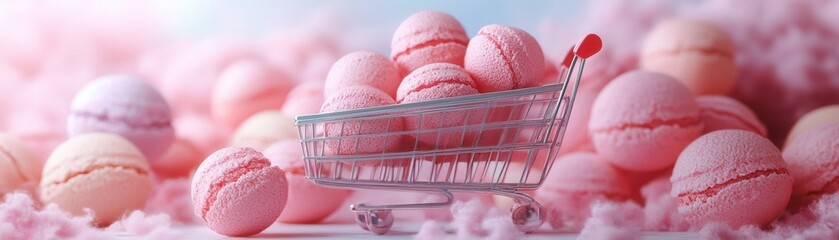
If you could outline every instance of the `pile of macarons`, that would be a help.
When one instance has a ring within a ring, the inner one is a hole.
[[[672,183],[670,195],[677,207],[672,210],[693,229],[699,229],[708,224],[725,224],[735,229],[747,225],[765,226],[774,221],[786,211],[794,211],[825,195],[836,193],[839,180],[839,113],[835,106],[817,110],[801,119],[781,149],[768,139],[766,127],[746,105],[728,96],[738,77],[734,53],[735,47],[727,33],[711,23],[693,19],[674,19],[661,23],[648,34],[641,51],[638,68],[624,73],[613,79],[598,92],[589,110],[587,143],[558,158],[544,184],[535,194],[550,210],[549,222],[556,228],[579,230],[586,218],[591,216],[588,206],[597,201],[636,202],[642,204],[658,204],[640,191],[648,184],[657,184],[659,178]],[[651,230],[669,229],[665,225],[651,228]]]
[[[367,51],[352,52],[339,59],[329,71],[324,88],[325,101],[319,112],[326,113],[398,104],[404,104],[538,86],[544,84],[546,76],[556,78],[556,67],[546,61],[539,43],[528,33],[518,28],[498,25],[488,25],[483,27],[470,39],[460,22],[449,14],[435,11],[423,11],[410,16],[399,25],[392,38],[390,57]],[[476,137],[475,133],[455,129],[455,127],[485,123],[484,115],[494,115],[487,121],[493,121],[500,116],[514,115],[497,109],[494,113],[487,109],[469,109],[399,117],[327,122],[322,128],[325,137],[342,139],[325,141],[329,153],[340,155],[369,154],[404,151],[405,145],[412,145],[406,150],[421,149],[434,149],[470,146]],[[483,136],[485,142],[493,141],[499,136]],[[401,144],[408,141],[415,144]]]

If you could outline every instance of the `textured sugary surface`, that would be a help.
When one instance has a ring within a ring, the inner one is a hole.
[[[324,123],[324,129],[326,137],[341,137],[341,140],[326,140],[326,146],[340,155],[389,152],[397,149],[401,136],[396,134],[388,134],[384,136],[369,137],[371,136],[355,137],[353,136],[404,131],[405,127],[402,117],[363,120],[352,120]],[[396,104],[395,100],[385,92],[371,87],[363,86],[355,86],[342,89],[325,101],[321,109],[323,113]]]
[[[743,104],[736,100],[726,96],[699,96],[696,100],[700,110],[700,117],[704,123],[705,128],[703,133],[707,133],[718,130],[727,129],[740,129],[754,132],[764,137],[768,135],[765,127],[756,116],[753,111]]]
[[[813,129],[801,135],[792,141],[784,148],[783,155],[784,159],[788,165],[790,175],[794,178],[795,182],[793,188],[793,201],[800,201],[801,204],[805,204],[810,201],[823,195],[835,193],[839,188],[839,123],[833,124]]]
[[[208,227],[218,233],[228,236],[247,236],[257,234],[272,224],[281,213],[285,206],[288,193],[288,185],[283,171],[269,162],[261,153],[251,148],[243,147],[232,147],[218,150],[207,158],[198,168],[192,182],[192,197],[195,214],[205,221]]]
[[[412,15],[402,22],[395,32],[391,44],[391,57],[399,69],[401,77],[406,75],[418,68],[433,63],[451,63],[462,67],[467,44],[469,39],[459,21],[450,15],[435,11],[423,11]]]
[[[792,189],[793,181],[779,150],[767,139],[752,132],[741,130],[721,130],[704,135],[689,145],[680,156],[674,167],[671,179],[673,186],[671,195],[680,199],[679,212],[685,215],[686,219],[698,227],[710,222],[723,222],[735,228],[748,224],[764,225],[773,221],[783,212],[788,203]]]
[[[327,76],[324,86],[324,96],[328,98],[345,88],[359,85],[372,87],[383,91],[393,98],[396,94],[401,78],[396,68],[388,58],[377,53],[368,51],[358,51],[347,54],[334,63]]]
[[[539,85],[543,79],[545,60],[539,43],[528,33],[518,28],[496,25],[489,25],[480,29],[477,35],[471,39],[467,48],[463,67],[471,74],[477,85],[477,89],[483,93],[530,87]]]
[[[639,171],[655,171],[671,166],[675,161],[682,149],[701,134],[703,125],[699,117],[699,109],[693,96],[681,83],[663,74],[645,71],[632,71],[619,76],[606,86],[593,103],[589,126],[589,132],[598,154],[614,164],[624,169]]]

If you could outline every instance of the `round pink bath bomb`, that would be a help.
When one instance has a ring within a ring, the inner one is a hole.
[[[230,146],[241,147],[251,147],[258,150],[264,150],[266,147],[275,142],[288,139],[297,139],[298,131],[293,118],[285,115],[279,111],[273,110],[269,110],[258,113],[252,116],[240,125],[238,129],[233,134],[229,143]]]
[[[324,97],[328,97],[347,87],[360,85],[372,87],[383,91],[393,98],[395,95],[401,79],[396,68],[388,58],[377,53],[368,51],[356,51],[344,56],[334,63],[328,74],[324,87]]]
[[[168,149],[174,139],[174,133],[171,112],[168,104],[158,92],[144,81],[136,77],[128,75],[110,75],[99,78],[88,84],[80,91],[76,95],[72,102],[67,124],[68,133],[69,137],[92,132],[103,132],[117,134],[129,140],[143,152],[147,159],[154,161]]]
[[[317,82],[303,82],[295,87],[289,92],[281,110],[283,114],[293,117],[300,115],[306,115],[317,114],[324,101],[324,87],[323,83]]]
[[[623,169],[635,171],[655,171],[672,166],[681,152],[688,144],[701,135],[703,127],[698,106],[693,96],[685,86],[671,77],[658,73],[643,71],[632,71],[619,76],[606,86],[594,101],[589,124],[589,132],[597,153],[610,162]]]
[[[398,68],[402,77],[418,68],[433,63],[451,63],[462,67],[469,38],[460,22],[450,15],[445,13],[434,11],[423,11],[410,16],[404,20],[396,30],[391,43],[391,57]]]
[[[433,63],[417,69],[404,78],[397,92],[397,103],[404,103],[420,102],[444,98],[478,94],[475,83],[467,72],[462,68],[454,64],[446,63]],[[461,110],[442,113],[427,114],[423,117],[405,117],[406,129],[412,131],[420,129],[426,130],[461,126],[480,123],[486,113],[484,109],[476,110]],[[470,142],[476,132],[468,132],[464,135],[461,129],[440,132],[434,131],[418,135],[418,140],[425,145],[442,147],[442,148],[459,146],[463,142]]]
[[[536,86],[542,82],[545,70],[543,52],[537,41],[528,33],[518,28],[495,25],[489,25],[480,29],[477,35],[471,39],[467,47],[464,62],[464,68],[472,75],[478,90],[482,93],[506,90]]]
[[[131,142],[117,135],[105,133],[90,133],[76,136],[58,146],[46,162],[40,184],[40,198],[45,203],[55,203],[62,209],[76,215],[81,216],[86,214],[85,209],[91,209],[94,214],[94,223],[98,226],[107,226],[133,210],[143,209],[151,192],[151,182],[149,178],[149,166],[145,157]]]
[[[732,98],[725,96],[716,96],[700,96],[696,98],[700,111],[700,116],[705,125],[704,133],[725,129],[740,129],[754,132],[765,137],[767,136],[767,131],[765,127],[752,110],[740,102]]]
[[[683,83],[696,95],[725,95],[732,89],[738,76],[738,70],[734,60],[735,47],[729,35],[718,27],[710,23],[698,20],[682,19],[675,19],[668,21],[662,22],[650,32],[643,44],[640,62],[641,69],[659,72],[672,76]]]
[[[43,164],[35,156],[20,140],[4,133],[0,133],[0,196],[18,190],[34,190],[41,177],[41,172]]]
[[[672,185],[671,196],[679,198],[680,203],[677,210],[697,229],[710,222],[722,222],[736,229],[744,225],[763,225],[772,222],[783,212],[790,198],[793,182],[780,151],[766,138],[749,131],[739,130],[719,130],[702,136],[688,146],[679,157],[670,179]]]
[[[536,198],[553,211],[549,221],[554,228],[576,228],[581,227],[586,218],[590,216],[590,204],[600,200],[622,201],[627,200],[632,196],[632,190],[629,179],[626,174],[595,154],[588,152],[576,152],[564,156],[556,161],[542,186],[536,190]]]
[[[277,166],[285,172],[285,176],[288,182],[288,197],[285,209],[276,221],[287,223],[316,223],[321,221],[338,209],[351,192],[347,189],[331,188],[318,185],[311,181],[305,179],[305,170],[304,163],[302,159],[303,155],[300,142],[296,140],[284,140],[271,145],[263,151],[264,155],[271,161],[274,166]]]
[[[839,123],[839,105],[829,105],[810,111],[799,119],[791,129],[787,137],[785,145],[787,145],[800,135],[811,130],[834,124]]]
[[[325,137],[341,137],[341,140],[326,140],[326,147],[340,155],[362,154],[373,153],[390,152],[398,150],[401,137],[399,134],[389,134],[374,137],[361,135],[367,135],[389,133],[404,131],[405,127],[403,118],[376,118],[368,120],[352,120],[329,122],[324,124]],[[335,112],[396,104],[395,100],[386,93],[378,89],[365,86],[355,86],[341,89],[325,101],[321,109],[321,113]]]
[[[209,228],[220,234],[228,236],[248,236],[260,233],[274,222],[284,209],[288,193],[288,185],[283,172],[279,167],[271,166],[270,161],[259,152],[251,148],[245,147],[231,147],[221,149],[210,155],[199,167],[192,180],[192,190],[191,194],[195,215],[201,218]]]
[[[784,148],[783,155],[784,160],[787,162],[790,174],[794,179],[795,183],[793,187],[792,200],[798,204],[805,204],[822,196],[834,193],[839,189],[839,123],[833,124],[814,129],[803,134],[793,140]]]
[[[251,60],[240,60],[227,67],[221,73],[213,91],[211,107],[211,112],[214,119],[230,129],[234,129],[245,120],[254,114],[266,110],[278,110],[284,103],[287,93],[292,89],[294,82],[286,75],[262,62]]]

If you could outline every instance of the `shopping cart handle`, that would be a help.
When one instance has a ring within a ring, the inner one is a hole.
[[[575,55],[574,51],[575,47],[573,47],[569,49],[567,54],[562,64],[567,69],[569,69]]]
[[[580,58],[586,59],[592,56],[601,50],[602,46],[602,42],[601,38],[597,35],[592,33],[587,35],[579,42],[575,46],[573,50],[577,56],[582,57]]]

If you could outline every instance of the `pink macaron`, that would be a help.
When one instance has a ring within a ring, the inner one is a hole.
[[[95,224],[99,226],[107,226],[133,210],[143,209],[151,192],[152,184],[149,177],[150,171],[148,163],[143,154],[128,140],[117,135],[105,133],[91,133],[75,136],[58,146],[49,158],[44,167],[40,187],[40,198],[45,203],[54,203],[62,209],[75,215],[82,216],[86,214],[86,209],[92,210]]]
[[[137,146],[150,161],[154,161],[168,149],[174,139],[174,130],[172,126],[172,114],[168,104],[158,92],[143,80],[129,75],[108,75],[100,78],[86,85],[75,97],[72,102],[70,115],[67,122],[67,126],[69,137],[91,132],[102,132],[113,133],[124,137]]]
[[[703,128],[698,106],[692,94],[684,85],[672,78],[663,74],[645,71],[632,71],[619,76],[606,86],[594,101],[589,124],[589,131],[593,143],[598,154],[617,166],[626,170],[639,171],[655,171],[672,166],[679,154],[688,144],[701,135]]]
[[[347,120],[328,122],[324,124],[325,137],[340,137],[340,140],[326,140],[326,146],[332,151],[340,155],[362,154],[398,151],[401,135],[397,133],[405,130],[404,120],[400,117],[386,118],[374,118],[369,119]],[[325,113],[397,104],[395,100],[388,94],[376,88],[365,86],[354,86],[344,88],[338,91],[324,102],[320,112]],[[384,134],[379,136],[367,136],[374,134]]]
[[[397,102],[401,104],[426,101],[445,98],[478,94],[475,83],[467,72],[462,68],[454,64],[446,63],[433,63],[417,69],[404,78],[397,92]],[[471,110],[460,110],[426,114],[422,117],[409,117],[405,118],[406,129],[411,131],[441,129],[441,130],[414,135],[418,141],[427,146],[442,148],[455,147],[465,143],[474,142],[476,131],[467,131],[457,127],[477,124],[482,121],[487,113],[485,109],[475,109]]]
[[[464,68],[471,74],[480,93],[499,91],[536,86],[542,82],[545,70],[543,52],[537,41],[528,33],[518,28],[496,25],[489,25],[480,29],[477,35],[471,39],[467,47],[464,62]]]
[[[324,101],[324,87],[323,83],[317,82],[303,82],[295,87],[289,92],[281,109],[282,113],[288,116],[309,115],[318,113]]]
[[[271,162],[259,152],[251,148],[245,147],[231,147],[221,149],[210,155],[199,167],[192,180],[192,190],[191,194],[195,215],[201,218],[209,228],[220,234],[228,236],[249,236],[259,233],[270,226],[274,222],[284,209],[288,193],[288,185],[283,172],[279,167],[271,166]]]
[[[576,152],[564,156],[557,160],[541,187],[536,190],[536,197],[549,210],[549,221],[554,228],[561,228],[580,229],[586,218],[590,216],[589,205],[597,201],[607,200],[612,201],[621,201],[628,200],[632,194],[632,190],[628,176],[623,172],[613,166],[607,161],[593,153],[587,152]]]
[[[793,185],[793,178],[790,174],[779,150],[768,139],[750,131],[740,130],[720,130],[703,135],[684,149],[675,165],[670,180],[672,184],[671,195],[680,199],[678,210],[694,228],[699,228],[708,223],[719,222],[727,224],[734,229],[744,225],[763,225],[771,222],[781,215],[789,201]]]
[[[751,131],[765,137],[767,136],[767,131],[765,127],[752,110],[740,102],[732,98],[725,96],[700,96],[695,98],[700,110],[700,115],[705,126],[704,133],[725,129],[738,129]]]
[[[0,133],[0,195],[20,190],[25,190],[30,191],[35,189],[41,177],[42,164],[29,149],[25,144],[18,139],[4,133]]]
[[[271,161],[274,166],[277,166],[285,172],[285,176],[288,182],[288,196],[285,209],[280,215],[277,221],[285,223],[316,223],[321,221],[338,209],[351,192],[350,190],[336,188],[324,187],[306,179],[301,145],[298,140],[284,140],[271,145],[263,151],[264,155]]]
[[[328,74],[324,87],[324,97],[328,97],[347,87],[360,85],[372,87],[383,91],[393,98],[395,95],[401,79],[396,68],[388,58],[378,53],[367,51],[356,51],[344,56],[334,63]]]
[[[157,176],[160,176],[169,178],[186,177],[190,175],[192,171],[196,169],[204,159],[206,155],[194,144],[191,141],[181,137],[177,137],[170,148],[156,161],[150,163],[151,168]]]
[[[793,202],[798,205],[803,205],[822,196],[834,193],[839,189],[839,123],[833,124],[814,129],[805,133],[791,141],[783,150],[783,158],[787,162],[790,175],[795,179],[792,194]]]
[[[640,61],[640,69],[664,73],[673,77],[685,84],[693,93],[699,95],[726,94],[734,87],[738,75],[738,71],[734,56],[735,48],[732,40],[726,32],[711,23],[692,19],[674,19],[661,23],[652,30],[644,41]]]
[[[420,67],[433,63],[451,63],[462,67],[466,50],[469,39],[463,27],[458,20],[448,14],[435,11],[422,11],[412,15],[403,21],[395,32],[391,44],[391,57],[399,70],[402,77]]]
[[[239,60],[224,69],[219,76],[219,80],[215,84],[211,101],[211,112],[215,121],[230,129],[234,129],[252,115],[265,110],[278,110],[282,106],[288,92],[292,89],[294,82],[282,72],[269,66],[265,63],[255,60]]]

